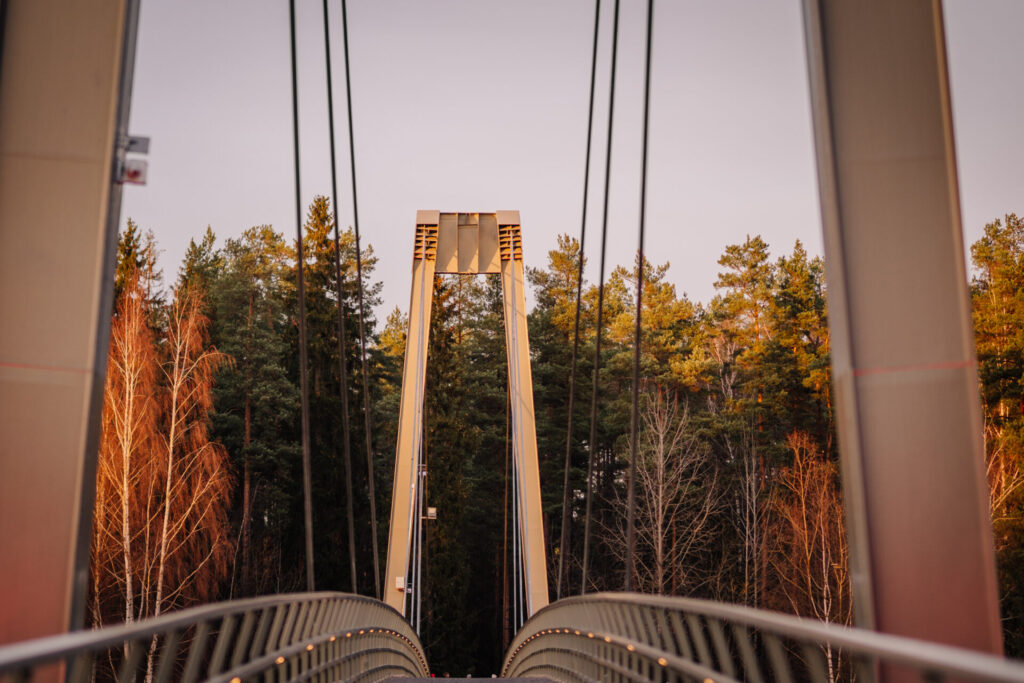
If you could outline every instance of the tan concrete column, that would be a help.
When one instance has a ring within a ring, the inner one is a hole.
[[[843,474],[857,624],[882,631],[997,653],[1002,651],[992,537],[988,505],[977,372],[964,258],[941,5],[938,0],[804,0],[805,19],[825,242],[836,412]]]
[[[126,119],[127,103],[120,100],[126,0],[8,0],[0,83],[0,471],[0,644],[52,634],[83,626],[100,411],[110,322],[116,220],[108,223],[108,211],[115,212],[118,194],[110,190],[118,123]]]
[[[417,467],[422,440],[425,379],[438,233],[438,212],[420,211],[418,215],[413,261],[412,284],[403,372],[390,524],[383,601],[405,615],[405,586],[409,584],[408,570],[412,538],[414,506],[418,487]]]
[[[527,615],[531,616],[549,603],[539,470],[526,309],[524,270],[518,211],[497,212],[501,258],[501,274],[513,437],[513,451],[519,480],[517,504],[519,508],[521,546],[523,550],[523,570]]]

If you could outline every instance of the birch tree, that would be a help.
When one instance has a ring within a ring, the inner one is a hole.
[[[723,499],[709,449],[692,427],[687,406],[680,407],[678,399],[661,391],[653,391],[645,397],[641,415],[641,429],[638,435],[635,526],[636,532],[636,573],[634,583],[639,591],[658,594],[692,594],[706,582],[709,576],[708,550],[715,537],[714,518],[721,508]],[[625,521],[628,513],[625,500],[620,496],[614,502],[618,524],[610,531],[609,545],[620,558],[626,553]]]
[[[117,301],[112,330],[104,397],[91,554],[90,612],[94,626],[115,622],[130,623],[178,607],[210,599],[227,569],[228,544],[226,536],[230,484],[223,449],[207,437],[213,373],[226,358],[208,346],[201,298],[184,289],[178,291],[168,313],[162,360],[153,326],[152,299],[136,269],[126,279]]]
[[[811,437],[803,432],[792,432],[787,439],[787,445],[792,455],[792,466],[781,469],[778,479],[779,495],[774,499],[768,535],[774,540],[770,554],[775,606],[800,616],[846,625],[851,624],[852,610],[848,571],[848,554],[842,507],[835,464],[824,459]],[[830,682],[836,680],[842,665],[838,652],[827,645],[823,647]]]
[[[768,514],[771,495],[764,462],[756,447],[753,428],[744,424],[735,434],[725,433],[723,439],[724,449],[728,460],[734,471],[730,497],[730,517],[740,548],[740,559],[743,577],[739,598],[743,603],[757,607],[761,605],[764,591],[764,578],[766,559],[764,529]]]
[[[208,434],[214,373],[227,358],[208,345],[207,319],[202,312],[204,302],[196,289],[183,286],[175,291],[169,314],[164,364],[164,422],[160,440],[160,476],[163,488],[159,515],[154,531],[154,547],[152,615],[156,617],[167,609],[180,604],[208,599],[226,572],[229,553],[227,510],[231,486],[223,446],[210,440]],[[152,665],[157,643],[156,638],[151,642],[146,680],[152,677]]]
[[[157,364],[153,334],[148,324],[149,316],[146,293],[136,270],[125,279],[112,324],[102,416],[102,431],[97,467],[97,488],[91,548],[92,581],[90,606],[93,623],[98,625],[114,618],[129,624],[139,617],[142,579],[146,571],[146,549],[153,505],[152,495],[155,476],[154,450],[158,441],[158,407],[156,398]]]

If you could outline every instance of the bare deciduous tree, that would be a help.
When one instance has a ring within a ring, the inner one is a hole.
[[[716,471],[711,461],[710,450],[693,431],[686,406],[680,408],[678,398],[666,396],[662,391],[653,391],[645,396],[641,415],[642,425],[639,436],[636,490],[637,494],[636,525],[636,573],[633,584],[642,592],[661,594],[679,594],[692,593],[706,582],[708,563],[704,557],[714,536],[712,519],[721,506],[722,498]],[[614,502],[616,525],[606,530],[609,546],[622,558],[626,550],[625,520],[627,512],[625,498],[619,497]]]
[[[163,482],[160,519],[155,532],[155,581],[152,613],[155,617],[182,600],[203,600],[212,593],[218,580],[226,574],[229,551],[227,509],[230,486],[225,449],[208,437],[208,415],[212,407],[213,378],[217,368],[225,362],[225,357],[207,344],[207,319],[202,312],[203,301],[193,288],[184,287],[176,291],[168,316],[166,355],[163,370],[165,382],[165,421],[160,438],[160,466]],[[152,676],[152,668],[157,642],[155,637],[151,643],[147,665],[147,682]]]
[[[986,467],[990,498],[990,512],[993,523],[1007,520],[1009,512],[1008,507],[1014,497],[1024,486],[1024,464],[1019,453],[1013,444],[1009,444],[1003,429],[995,424],[993,420],[986,419],[985,437]]]
[[[767,535],[774,540],[770,554],[775,606],[798,615],[846,625],[851,623],[852,611],[848,571],[848,557],[842,505],[835,464],[825,460],[809,435],[795,431],[788,436],[787,445],[793,457],[792,467],[781,469],[778,480],[780,494],[774,500]],[[829,680],[836,681],[842,664],[837,652],[827,645],[823,649],[828,668]]]
[[[738,539],[740,562],[743,574],[742,585],[727,589],[721,589],[716,592],[719,599],[734,600],[756,607],[762,604],[764,588],[764,570],[767,563],[764,530],[770,507],[770,489],[768,485],[767,469],[754,443],[754,430],[750,425],[743,425],[736,434],[725,433],[722,444],[729,466],[736,470],[728,496],[729,518]]]
[[[118,615],[110,611],[110,604],[119,604],[124,623],[132,623],[140,614],[137,603],[140,599],[139,577],[145,573],[147,539],[151,518],[151,501],[155,477],[153,454],[158,443],[157,362],[153,335],[149,327],[147,297],[136,272],[119,299],[112,327],[102,415],[102,431],[97,470],[97,485],[91,549],[92,581],[91,620],[98,625]]]
[[[229,553],[227,509],[230,487],[225,450],[208,438],[208,415],[212,408],[213,373],[226,359],[209,345],[201,299],[194,293],[179,290],[169,311],[163,365],[158,357],[149,300],[137,274],[133,276],[119,297],[112,328],[99,458],[91,556],[91,611],[94,626],[117,621],[128,623],[177,607],[209,599],[226,572]],[[155,641],[150,648],[149,675],[155,650]]]

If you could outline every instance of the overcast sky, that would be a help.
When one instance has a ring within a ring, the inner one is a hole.
[[[415,210],[427,208],[454,211],[520,210],[527,265],[543,266],[559,232],[579,236],[593,14],[593,0],[350,0],[349,23],[356,156],[361,231],[380,259],[375,277],[384,282],[383,311],[408,305]],[[759,233],[779,256],[799,239],[816,255],[822,250],[800,0],[658,0],[655,11],[647,244],[652,261],[671,262],[670,279],[693,300],[709,301],[723,248]],[[126,188],[122,211],[157,236],[166,280],[172,283],[189,240],[210,225],[221,240],[265,222],[294,239],[295,227],[287,2],[283,0],[142,0],[130,132],[151,137],[148,186]],[[1018,49],[1024,6],[1019,0],[945,0],[945,9],[965,234],[968,243],[978,239],[985,223],[1008,212],[1024,212],[1024,65]],[[609,267],[632,262],[638,218],[644,11],[643,0],[622,0],[609,221]],[[300,123],[303,203],[330,191],[322,5],[318,0],[298,0]],[[603,1],[588,228],[588,279],[596,282],[607,119],[612,0]],[[341,225],[352,224],[339,0],[330,0]]]

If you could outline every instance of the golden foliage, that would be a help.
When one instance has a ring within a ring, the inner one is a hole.
[[[104,406],[91,553],[92,623],[127,622],[212,598],[226,572],[230,549],[227,514],[231,485],[225,449],[209,439],[208,428],[214,373],[226,359],[208,344],[208,320],[202,314],[202,298],[194,291],[178,290],[169,311],[166,336],[158,354],[156,335],[149,325],[151,311],[139,278],[135,273],[119,296],[112,328]]]

